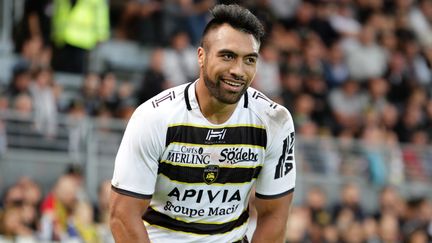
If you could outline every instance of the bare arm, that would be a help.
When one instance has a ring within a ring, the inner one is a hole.
[[[150,200],[148,199],[140,199],[129,196],[123,195],[111,190],[110,203],[110,227],[114,237],[116,243],[130,242],[143,243],[150,243],[150,241],[145,227],[142,220],[142,216],[148,207]]]
[[[256,229],[253,236],[252,243],[261,243],[265,242],[272,243],[280,243],[284,242],[285,232],[288,215],[293,195],[293,192],[280,198],[274,199],[265,199],[255,198],[255,205],[257,212],[257,224]]]

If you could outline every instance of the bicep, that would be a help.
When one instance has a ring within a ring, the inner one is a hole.
[[[256,197],[254,201],[254,204],[257,211],[258,217],[268,215],[276,215],[279,217],[287,218],[287,217],[292,200],[293,196],[293,192],[283,196],[275,199],[263,199]]]
[[[114,190],[111,190],[110,201],[110,208],[111,218],[114,219],[126,220],[130,219],[132,220],[138,218],[140,221],[143,214],[144,214],[148,207],[150,203],[150,199],[145,199],[137,198],[119,193]]]

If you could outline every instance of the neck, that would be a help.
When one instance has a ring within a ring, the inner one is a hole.
[[[221,124],[227,121],[233,113],[237,105],[238,104],[226,104],[221,102],[211,95],[205,84],[203,79],[201,77],[196,84],[196,95],[197,99],[201,112],[206,119],[212,123],[217,124]]]

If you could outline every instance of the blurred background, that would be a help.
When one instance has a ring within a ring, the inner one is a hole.
[[[107,201],[115,155],[128,119],[138,105],[164,89],[196,79],[199,74],[195,51],[208,18],[208,9],[218,3],[237,3],[250,9],[265,25],[267,34],[262,44],[258,70],[253,86],[289,109],[293,116],[297,132],[296,155],[298,179],[291,216],[287,224],[286,242],[432,242],[432,37],[432,0],[273,0],[232,1],[194,0],[0,0],[0,242],[41,242],[55,241],[113,242],[107,223]]]

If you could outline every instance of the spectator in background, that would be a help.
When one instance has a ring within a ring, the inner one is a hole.
[[[134,91],[135,87],[133,83],[128,81],[124,81],[122,82],[121,82],[118,88],[117,97],[118,97],[119,105],[117,108],[115,116],[126,121],[128,121],[131,116],[133,111],[136,109],[137,103],[136,99],[133,94],[134,94]]]
[[[395,128],[398,135],[399,140],[402,142],[409,142],[410,138],[414,131],[421,129],[424,127],[425,123],[423,115],[422,107],[419,106],[413,103],[407,105],[404,109],[399,122]]]
[[[373,78],[368,81],[367,88],[369,89],[367,90],[368,100],[367,108],[369,111],[378,113],[380,115],[382,114],[385,108],[385,107],[389,105],[389,103],[387,99],[387,94],[389,90],[388,84],[387,80],[386,80],[382,78]]]
[[[335,31],[343,38],[355,38],[361,30],[361,25],[357,19],[355,15],[355,11],[349,3],[346,2],[341,4],[333,3],[332,8],[334,9],[333,13],[329,19],[330,24]]]
[[[129,0],[120,2],[119,5],[121,5],[117,24],[114,24],[115,32],[114,34],[115,38],[123,40],[131,40],[138,41],[145,45],[156,45],[167,37],[164,32],[163,19],[163,5],[162,1],[152,0],[139,1],[135,0]]]
[[[420,43],[424,46],[428,46],[432,45],[432,27],[431,23],[432,17],[432,3],[428,0],[419,0],[417,6],[415,6],[409,11],[408,15],[410,26],[415,33]]]
[[[416,85],[420,85],[427,86],[432,84],[432,73],[423,54],[417,41],[413,38],[409,38],[403,42],[402,46],[404,53],[406,57],[408,71],[412,80]]]
[[[347,63],[350,75],[354,79],[360,82],[364,82],[369,78],[382,76],[385,72],[388,58],[385,50],[377,44],[376,39],[376,33],[375,29],[370,26],[364,25],[357,39],[351,42],[345,43],[345,51]]]
[[[256,3],[249,4],[252,6],[248,6],[248,8],[263,24],[267,32],[271,32],[273,26],[277,21],[277,17],[275,13],[272,8],[272,2],[277,2],[277,1],[262,0],[253,1]],[[294,0],[290,0],[283,6],[283,10],[282,11],[287,9],[287,5],[297,2]],[[283,2],[284,0],[280,1],[279,2]],[[290,9],[291,11],[294,9]]]
[[[384,76],[390,85],[389,90],[388,97],[389,101],[396,105],[397,107],[401,107],[406,101],[414,85],[409,72],[407,64],[406,58],[402,52],[397,51],[392,53],[389,60],[387,70]]]
[[[7,190],[3,199],[3,208],[0,208],[0,235],[5,235],[7,238],[19,240],[28,240],[32,243],[35,238],[35,233],[38,227],[38,219],[37,207],[41,197],[41,192],[39,186],[32,180],[28,178],[21,178]]]
[[[96,109],[98,113],[99,112],[105,109],[106,111],[110,113],[110,117],[114,116],[114,115],[117,110],[119,106],[119,98],[117,93],[118,89],[118,83],[116,75],[114,73],[108,72],[109,73],[105,73],[101,79],[98,94],[99,101],[100,103]]]
[[[296,99],[296,97],[302,93],[303,89],[301,76],[299,72],[295,70],[290,70],[287,68],[281,68],[281,88],[280,103],[290,110],[294,112],[295,108],[292,101]]]
[[[298,6],[302,1],[300,0],[269,0],[269,6],[272,11],[275,15],[278,20],[283,22],[283,21],[292,17],[293,17]]]
[[[147,69],[145,70],[143,79],[140,85],[139,89],[137,93],[138,104],[141,104],[162,91],[168,87],[168,82],[165,77],[163,70],[164,52],[162,48],[157,48],[152,51],[149,65]]]
[[[9,84],[9,86],[2,95],[2,96],[7,97],[10,104],[14,103],[14,99],[18,96],[22,94],[30,94],[29,88],[31,81],[31,74],[28,68],[24,67],[17,67],[14,71],[12,80]]]
[[[328,20],[326,15],[322,14],[318,14],[318,10],[317,4],[312,1],[301,1],[298,6],[296,10],[295,16],[286,20],[282,21],[282,22],[287,29],[295,30],[297,32],[301,39],[306,39],[309,35],[314,34],[319,36],[321,40],[326,46],[330,46],[338,37],[338,33],[333,29]]]
[[[332,217],[338,228],[343,228],[349,226],[349,224],[356,222],[361,222],[365,217],[365,212],[361,204],[360,199],[360,190],[359,186],[352,182],[348,182],[342,186],[340,193],[340,201],[336,204],[334,206],[332,210]]]
[[[180,6],[181,14],[183,14],[185,19],[185,25],[187,29],[190,38],[193,45],[198,45],[205,27],[207,19],[210,17],[207,11],[217,2],[214,0],[181,0],[183,1],[178,1]]]
[[[50,66],[51,58],[52,53],[50,48],[44,46],[43,39],[39,36],[33,36],[28,39],[24,40],[23,46],[19,52],[19,54],[15,68],[23,67],[29,69],[30,72],[33,72],[41,68],[46,68]]]
[[[368,167],[369,177],[373,185],[378,186],[382,186],[386,184],[388,175],[386,162],[386,156],[384,148],[385,140],[385,132],[376,125],[372,124],[369,124],[364,127],[362,132],[361,139],[362,144],[361,148],[364,154],[365,159],[368,161]]]
[[[34,106],[34,110],[35,126],[37,131],[41,133],[44,137],[51,138],[57,135],[58,123],[58,107],[55,95],[54,85],[55,86],[53,78],[52,70],[48,69],[39,69],[34,75],[34,79],[30,85],[30,91],[33,101]]]
[[[257,74],[254,81],[253,86],[255,87],[266,95],[271,99],[279,96],[281,89],[281,82],[279,68],[279,55],[277,50],[275,46],[271,43],[264,43],[261,47],[261,57],[258,62],[257,69]]]
[[[332,216],[330,212],[327,207],[327,198],[325,193],[323,189],[317,186],[307,189],[306,203],[307,207],[310,212],[311,222],[313,224],[319,228],[326,226],[331,224],[332,220]]]
[[[78,98],[82,101],[85,108],[87,114],[92,116],[95,115],[98,110],[100,106],[99,93],[101,82],[100,76],[95,73],[88,73],[84,78],[84,80],[82,84],[80,96],[82,97]]]
[[[40,239],[47,241],[60,241],[78,237],[78,234],[71,225],[71,218],[76,207],[77,206],[79,186],[76,180],[71,175],[64,175],[59,178],[52,192],[47,195],[43,201],[41,208],[41,220]]]
[[[383,187],[379,193],[378,200],[378,204],[377,211],[373,214],[374,218],[379,220],[385,214],[389,214],[394,215],[399,218],[403,218],[403,211],[405,206],[404,201],[402,197],[396,187],[388,185]]]
[[[367,104],[367,97],[361,91],[358,82],[352,79],[347,79],[341,87],[332,90],[329,95],[329,104],[333,113],[333,116],[337,124],[342,130],[346,129],[356,133],[362,124],[362,116],[364,111]]]
[[[80,242],[100,242],[99,234],[98,233],[97,228],[93,220],[93,209],[90,204],[84,201],[79,201],[76,206],[71,217],[71,225],[78,235],[77,239],[78,238]]]
[[[49,49],[50,38],[51,30],[51,23],[50,25],[52,10],[51,12],[52,4],[52,0],[41,0],[37,1],[29,0],[24,0],[24,11],[22,19],[18,23],[14,28],[14,34],[15,46],[18,52],[22,49],[23,43],[27,40],[34,38],[41,38],[45,48]]]
[[[327,99],[328,93],[327,85],[320,73],[316,73],[312,72],[304,76],[304,92],[314,98],[314,108],[312,114],[312,118],[315,123],[322,127],[330,127],[331,125],[330,121],[331,117],[329,104]]]
[[[196,54],[196,50],[191,45],[190,39],[185,31],[178,31],[171,36],[170,46],[164,49],[163,60],[163,73],[169,83],[170,87],[179,85],[184,83],[193,81],[198,74],[198,68]]]
[[[311,33],[308,37],[304,39],[304,43],[303,48],[304,57],[303,62],[301,66],[301,70],[304,76],[307,76],[313,74],[316,76],[321,76],[324,72],[324,54],[326,49],[321,40],[317,35]]]
[[[53,42],[55,46],[52,64],[53,68],[57,71],[71,72],[76,73],[86,73],[88,64],[88,53],[100,42],[107,40],[109,37],[109,9],[107,1],[103,0],[54,0],[53,10],[52,29]]]
[[[334,88],[340,86],[343,82],[349,78],[349,71],[344,58],[344,54],[340,42],[335,42],[330,48],[326,59],[324,62],[323,70],[324,72],[323,74],[326,82],[327,82],[329,88]]]

